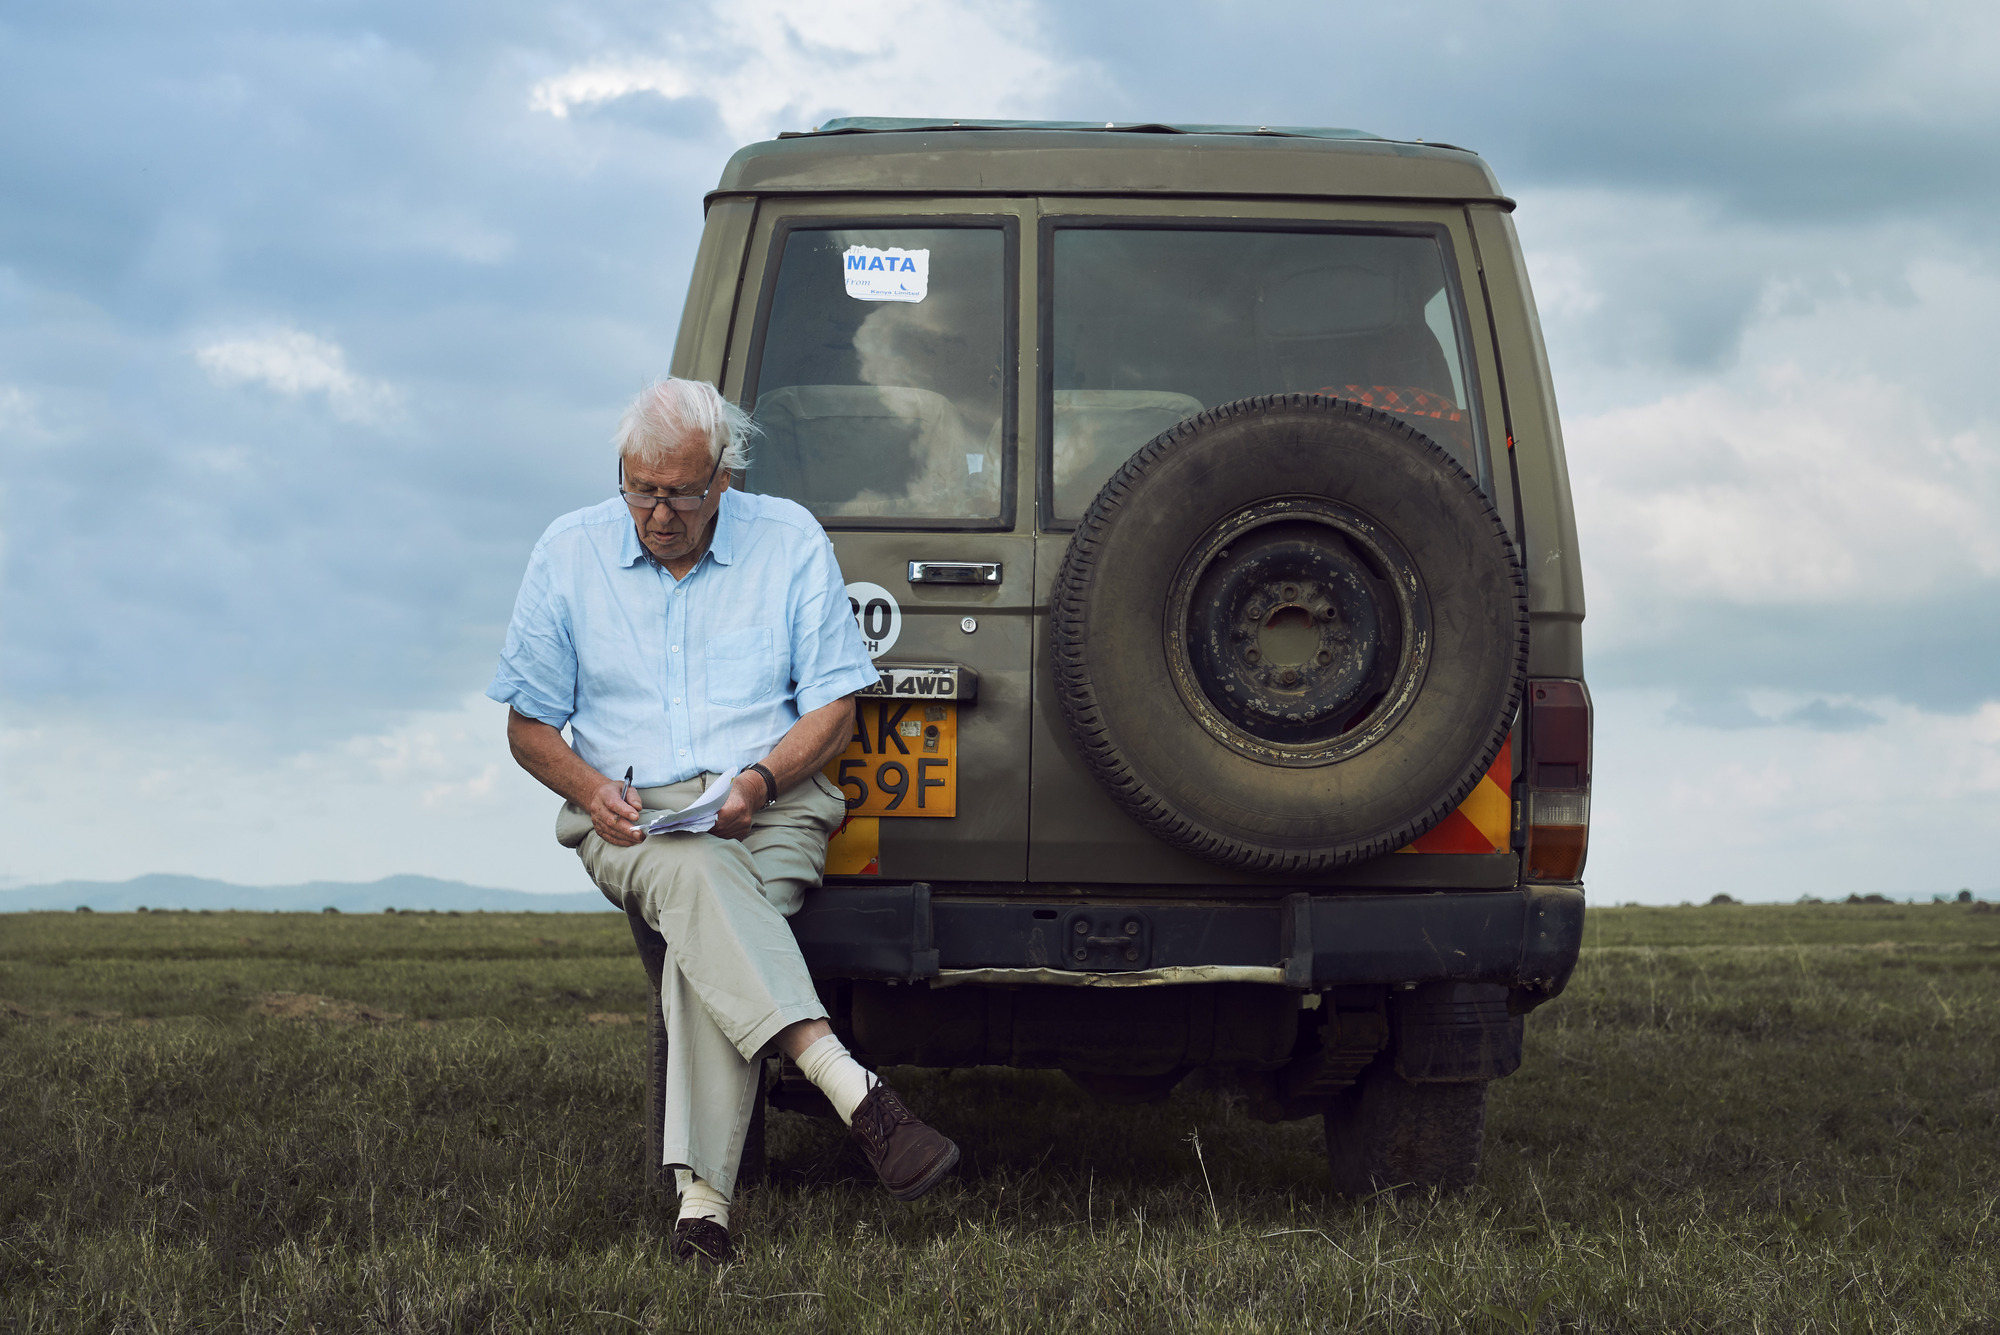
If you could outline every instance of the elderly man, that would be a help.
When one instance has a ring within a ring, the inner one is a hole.
[[[795,502],[732,490],[729,474],[743,465],[750,421],[708,384],[672,379],[650,385],[627,410],[613,438],[620,457],[620,496],[555,520],[533,550],[489,696],[510,706],[507,740],[518,763],[565,800],[556,828],[606,896],[658,929],[668,945],[661,999],[669,1037],[664,1104],[665,1163],[676,1167],[682,1202],[672,1246],[677,1259],[729,1259],[728,1206],[766,1052],[789,1055],[849,1124],[878,1176],[897,1199],[911,1200],[933,1187],[958,1160],[953,1142],[912,1117],[893,1092],[858,1064],[833,1033],[786,919],[821,878],[828,837],[844,816],[844,797],[820,772],[854,730],[853,692],[877,679],[854,623],[832,547],[816,520]],[[738,774],[710,832],[644,835],[641,813],[683,810],[721,773]]]

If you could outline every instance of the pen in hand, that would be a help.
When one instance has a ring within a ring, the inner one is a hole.
[[[627,802],[631,784],[634,774],[634,767],[628,766],[620,791],[619,798],[621,803]]]

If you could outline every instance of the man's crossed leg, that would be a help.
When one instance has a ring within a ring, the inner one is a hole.
[[[958,1160],[956,1145],[909,1114],[895,1094],[852,1058],[832,1031],[786,918],[820,880],[828,836],[845,813],[844,800],[815,774],[757,815],[751,832],[739,841],[694,834],[655,836],[630,847],[617,847],[596,836],[583,809],[567,804],[558,822],[558,839],[576,848],[591,876],[612,902],[641,915],[667,943],[660,994],[668,1040],[662,1111],[663,1163],[676,1166],[682,1208],[675,1232],[676,1255],[721,1260],[729,1255],[728,1210],[765,1055],[773,1050],[791,1058],[848,1123],[885,1187],[899,1200],[915,1199],[936,1185]],[[703,778],[640,793],[646,808],[678,810],[699,794]]]

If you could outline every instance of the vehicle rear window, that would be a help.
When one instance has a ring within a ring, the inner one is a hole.
[[[1002,517],[1007,388],[1005,298],[1006,232],[994,227],[863,228],[792,230],[786,235],[754,372],[754,416],[763,433],[752,449],[745,487],[794,499],[826,521],[998,522]]]
[[[1058,227],[1053,232],[1049,397],[1049,510],[1057,520],[1077,520],[1115,469],[1154,436],[1206,408],[1257,395],[1300,391],[1352,399],[1402,416],[1477,475],[1474,415],[1468,410],[1457,322],[1440,244],[1433,237],[1322,232]]]

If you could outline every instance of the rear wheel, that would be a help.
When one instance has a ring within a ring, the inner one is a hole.
[[[1387,1055],[1374,1062],[1323,1116],[1333,1190],[1343,1196],[1360,1197],[1395,1188],[1463,1190],[1471,1186],[1477,1174],[1482,1149],[1487,1082],[1413,1083],[1399,1077]]]

